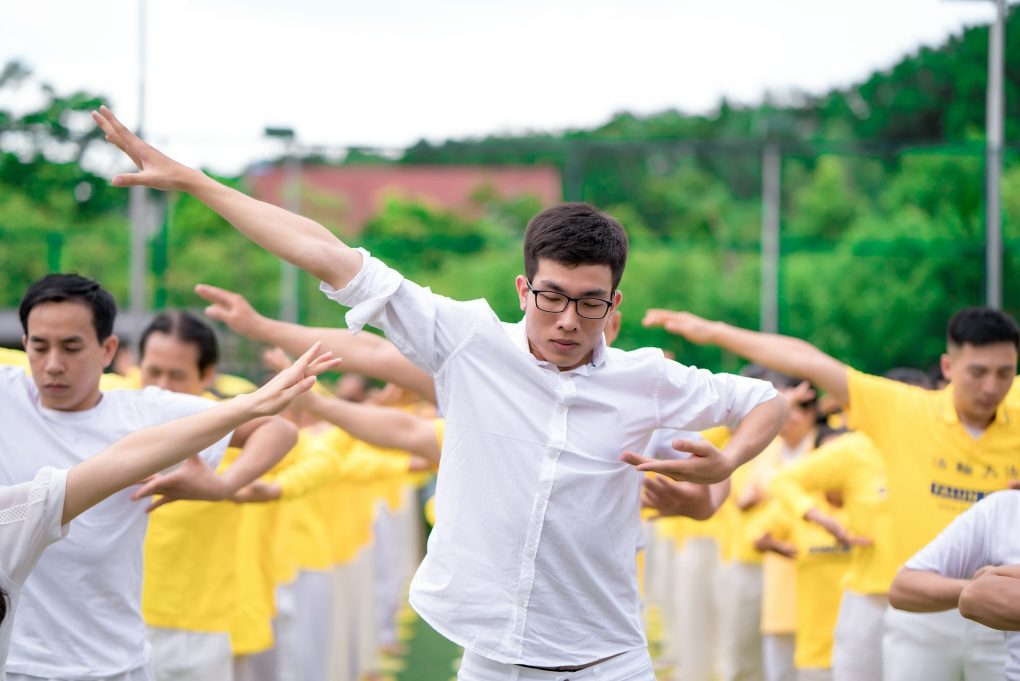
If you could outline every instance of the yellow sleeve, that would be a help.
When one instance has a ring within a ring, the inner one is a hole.
[[[437,441],[441,450],[443,445],[445,436],[445,419],[437,418],[433,420],[436,431]]]
[[[328,484],[339,479],[341,455],[349,440],[345,433],[338,429],[332,429],[324,434],[318,436],[302,433],[298,444],[293,453],[297,455],[292,464],[280,471],[274,480],[281,486],[281,498],[286,499],[301,497],[315,491]]]
[[[819,506],[817,492],[845,491],[850,471],[847,466],[852,466],[855,453],[862,447],[872,447],[865,435],[858,433],[851,433],[842,436],[824,445],[805,457],[781,469],[771,481],[768,490],[794,517],[800,519],[810,510]]]
[[[791,534],[791,528],[790,515],[781,504],[772,500],[766,503],[765,507],[748,522],[745,528],[745,541],[752,543],[768,532],[776,540],[783,541],[788,540]]]
[[[340,471],[340,475],[345,481],[356,482],[368,482],[403,477],[408,474],[410,462],[410,456],[405,453],[394,450],[380,450],[367,446],[354,446],[343,460]]]

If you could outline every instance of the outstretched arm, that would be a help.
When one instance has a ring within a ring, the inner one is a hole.
[[[402,450],[421,457],[435,465],[439,463],[441,445],[434,420],[421,417],[392,407],[355,403],[311,393],[302,398],[301,406],[320,418],[337,426],[355,438],[379,447]]]
[[[278,413],[297,395],[309,389],[314,382],[314,376],[332,368],[337,363],[327,355],[317,355],[320,346],[315,345],[290,367],[254,393],[239,396],[203,412],[148,428],[128,435],[95,456],[72,467],[68,473],[62,523],[66,523],[112,494],[150,475],[180,462],[209,446],[243,423],[251,419]]]
[[[635,466],[640,471],[651,471],[668,476],[676,480],[705,484],[717,483],[727,479],[736,469],[756,456],[775,438],[787,418],[788,410],[787,401],[781,394],[757,405],[740,422],[722,451],[705,440],[677,440],[673,442],[673,449],[691,454],[688,458],[664,460],[653,459],[630,452],[624,453],[620,460]]]
[[[258,313],[242,295],[214,286],[199,284],[195,289],[197,294],[210,303],[205,312],[207,316],[226,324],[237,333],[251,339],[279,347],[293,356],[316,341],[321,341],[325,350],[332,351],[335,356],[342,357],[345,370],[359,373],[404,387],[435,403],[435,388],[432,376],[405,358],[391,342],[380,336],[368,333],[353,334],[345,329],[307,327],[268,318]]]
[[[845,365],[807,342],[793,337],[749,331],[720,322],[710,321],[689,313],[650,308],[646,313],[642,323],[646,326],[659,326],[698,345],[715,345],[751,361],[771,369],[808,380],[828,393],[834,395],[844,406],[850,402]]]
[[[107,139],[125,153],[138,168],[139,172],[119,175],[113,178],[113,184],[120,186],[146,186],[166,191],[182,191],[192,195],[228,221],[240,232],[266,250],[304,270],[336,289],[344,288],[362,267],[362,255],[339,240],[336,236],[317,223],[229,188],[198,171],[176,162],[143,141],[126,128],[105,106],[92,113],[94,120],[106,135]]]

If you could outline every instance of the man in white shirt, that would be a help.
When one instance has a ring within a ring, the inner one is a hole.
[[[1020,592],[1020,534],[1017,529],[1020,518],[1020,492],[1010,490],[991,494],[960,515],[933,540],[906,563],[893,582],[889,596],[892,607],[912,612],[937,612],[958,609],[966,617],[986,626],[1004,630],[1009,654],[1005,668],[1005,676],[1010,681],[1020,680],[1020,617],[1015,599]],[[964,678],[969,677],[967,668],[959,670]]]
[[[31,378],[20,368],[0,367],[0,410],[5,420],[0,432],[0,484],[9,485],[30,481],[41,467],[69,468],[105,448],[128,433],[209,408],[211,401],[157,390],[100,392],[99,383],[103,368],[111,361],[119,342],[112,333],[116,308],[112,297],[97,282],[75,275],[53,274],[34,283],[23,297],[19,312],[25,335],[23,339],[31,369]],[[145,504],[132,501],[130,489],[116,494],[80,516],[71,535],[44,555],[22,590],[7,666],[7,680],[68,679],[150,681],[149,648],[140,611],[142,541],[146,526]],[[176,498],[209,498],[208,481],[179,474],[181,469],[165,476]],[[215,468],[229,438],[201,454],[204,462]],[[281,420],[269,427],[284,430],[296,439],[292,426]]]
[[[175,162],[139,140],[105,109],[93,115],[110,140],[130,156],[142,172],[114,177],[115,185],[145,184],[161,189],[187,191],[211,207],[257,244],[319,277],[326,295],[348,307],[347,324],[354,331],[369,323],[380,328],[402,353],[434,377],[439,407],[447,422],[436,496],[436,522],[425,558],[411,585],[411,604],[437,631],[466,648],[460,680],[558,678],[558,674],[615,681],[654,679],[641,621],[635,557],[640,538],[639,505],[642,476],[620,461],[622,451],[643,451],[653,430],[661,428],[699,430],[724,423],[735,428],[733,438],[722,453],[703,441],[682,445],[695,456],[658,465],[673,476],[699,483],[721,482],[773,440],[786,415],[786,403],[764,382],[689,368],[665,359],[659,350],[622,351],[606,347],[603,334],[610,313],[618,307],[627,247],[625,231],[615,220],[584,204],[559,205],[532,218],[525,239],[525,273],[515,282],[524,319],[517,324],[502,324],[485,301],[460,302],[436,295],[408,281],[364,251],[349,248],[319,224],[243,195]],[[630,453],[624,461],[646,466],[646,459]]]

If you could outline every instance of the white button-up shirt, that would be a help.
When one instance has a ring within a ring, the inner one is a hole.
[[[660,349],[621,351],[597,344],[590,363],[567,372],[530,354],[524,323],[503,324],[485,301],[457,302],[408,281],[363,250],[364,266],[344,290],[320,287],[331,298],[352,309],[346,314],[349,328],[356,331],[368,323],[379,328],[410,360],[435,376],[437,400],[447,422],[436,491],[436,524],[429,538],[427,554],[411,584],[410,603],[436,631],[475,653],[499,662],[545,666],[578,665],[645,646],[636,571],[636,552],[642,537],[639,518],[641,474],[619,459],[624,450],[643,451],[655,428],[700,430],[720,424],[734,426],[753,408],[777,394],[768,383],[731,375],[716,375],[665,359]]]

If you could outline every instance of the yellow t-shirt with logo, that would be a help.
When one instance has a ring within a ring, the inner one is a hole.
[[[886,594],[899,566],[896,559],[884,463],[881,454],[867,436],[860,432],[852,432],[827,443],[809,456],[786,467],[777,474],[770,486],[770,493],[784,504],[794,517],[801,518],[812,508],[820,508],[817,494],[829,491],[839,492],[843,499],[843,514],[847,519],[846,529],[851,535],[871,539],[872,546],[852,546],[850,564],[846,576],[846,588],[860,594]]]
[[[885,459],[896,563],[900,565],[928,543],[955,518],[989,493],[1006,488],[1009,481],[1020,477],[1020,408],[1008,399],[999,407],[992,423],[977,439],[970,435],[960,422],[953,404],[952,385],[940,391],[930,391],[848,369],[851,425],[868,435]]]

